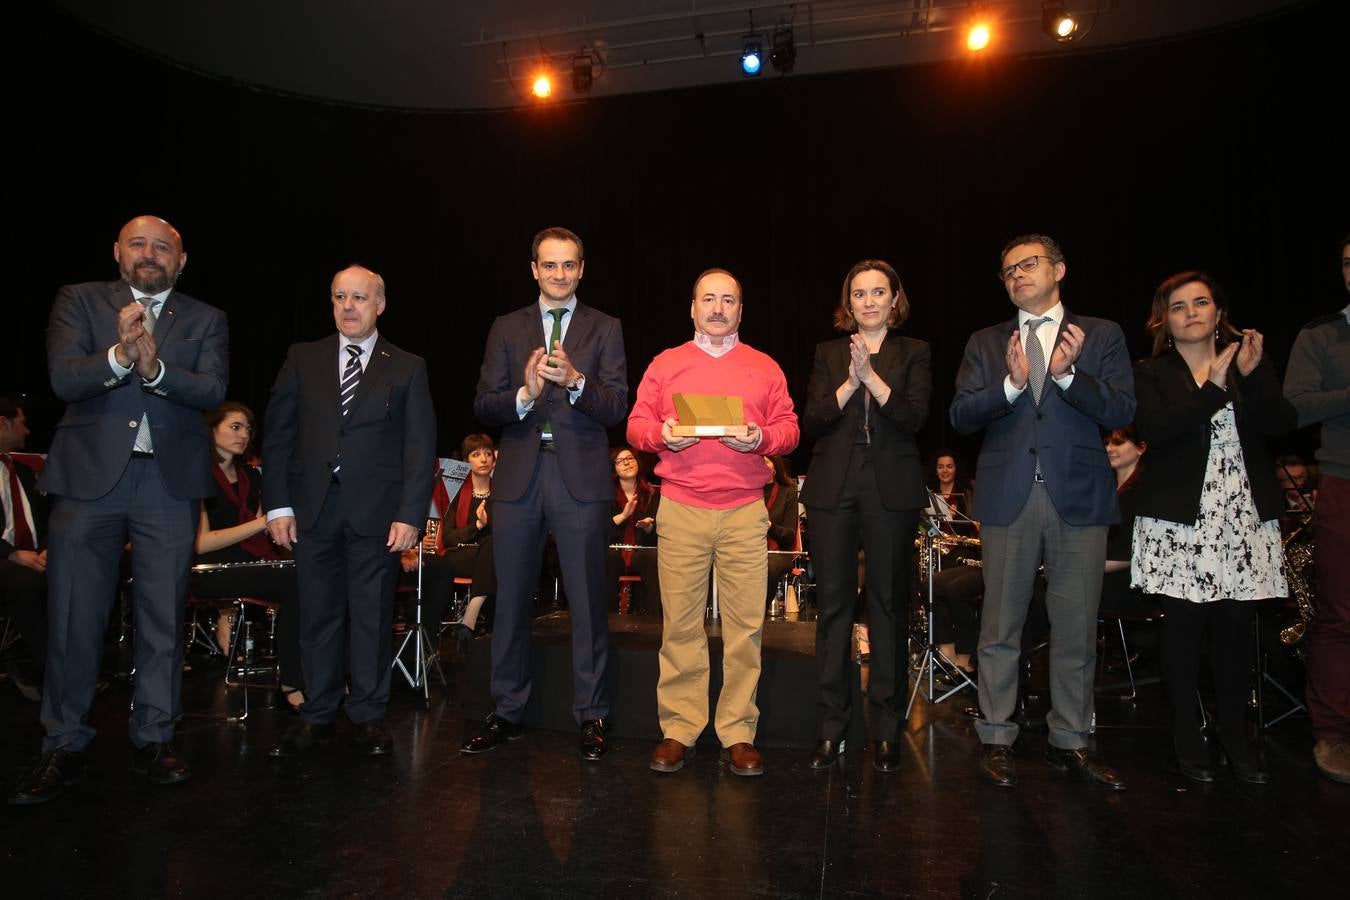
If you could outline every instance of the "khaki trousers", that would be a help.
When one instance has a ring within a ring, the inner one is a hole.
[[[655,518],[660,550],[658,558],[663,617],[663,632],[657,693],[659,719],[664,737],[692,746],[709,721],[709,653],[704,621],[710,572],[715,566],[723,637],[723,684],[716,711],[715,729],[722,746],[754,742],[758,720],[756,698],[761,666],[761,641],[766,602],[768,514],[760,499],[734,509],[704,509],[663,498]]]

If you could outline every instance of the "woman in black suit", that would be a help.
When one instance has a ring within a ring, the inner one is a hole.
[[[927,505],[924,477],[914,436],[927,418],[931,389],[929,345],[891,332],[908,317],[908,302],[894,267],[881,260],[863,260],[847,273],[834,319],[835,328],[853,334],[818,345],[801,422],[802,430],[816,439],[802,497],[807,510],[818,595],[817,656],[820,668],[821,739],[809,763],[813,769],[826,769],[836,763],[850,719],[850,682],[858,677],[850,663],[852,620],[858,589],[857,553],[861,546],[866,560],[866,595],[871,645],[868,695],[873,705],[874,766],[881,772],[895,771],[899,761],[898,734],[905,698],[906,619],[909,557],[919,509]]]
[[[1287,595],[1278,519],[1284,504],[1264,440],[1296,427],[1297,413],[1285,398],[1273,367],[1263,355],[1263,336],[1254,330],[1238,331],[1228,320],[1225,298],[1211,277],[1201,272],[1185,272],[1166,279],[1156,291],[1148,327],[1154,336],[1153,357],[1136,364],[1137,431],[1149,446],[1149,464],[1139,482],[1133,540],[1132,585],[1161,598],[1165,613],[1162,654],[1163,671],[1174,709],[1174,745],[1181,773],[1197,781],[1213,781],[1214,774],[1196,717],[1195,702],[1202,637],[1209,630],[1209,656],[1216,697],[1216,730],[1236,778],[1252,783],[1267,783],[1268,774],[1244,734],[1245,707],[1252,655],[1253,600]]]

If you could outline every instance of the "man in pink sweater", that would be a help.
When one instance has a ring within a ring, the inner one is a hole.
[[[695,339],[660,353],[644,373],[626,429],[632,447],[659,454],[655,473],[662,479],[662,502],[656,518],[663,614],[657,706],[664,739],[652,754],[650,768],[661,773],[680,770],[709,721],[709,662],[704,620],[710,571],[715,564],[724,649],[722,686],[714,726],[732,773],[745,776],[761,775],[764,761],[754,746],[758,717],[756,696],[761,666],[760,648],[766,596],[768,519],[762,491],[767,477],[763,457],[792,452],[799,439],[798,425],[782,371],[770,357],[738,341],[742,304],[740,283],[727,271],[715,268],[701,274],[694,287],[691,309]],[[675,437],[674,393],[741,396],[748,433],[746,439]]]

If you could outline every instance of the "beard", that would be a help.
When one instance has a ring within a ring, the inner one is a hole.
[[[177,271],[171,274],[165,269],[157,264],[142,261],[123,273],[125,280],[133,287],[147,294],[157,294],[172,287],[176,281]]]

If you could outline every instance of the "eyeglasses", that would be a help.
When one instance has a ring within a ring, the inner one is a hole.
[[[1053,263],[1053,259],[1047,256],[1038,255],[1034,255],[1011,264],[1000,269],[997,276],[1001,283],[1009,280],[1017,269],[1029,273],[1035,270],[1038,266],[1041,259],[1045,259]]]
[[[636,459],[631,456],[619,456],[614,459],[616,464],[625,464],[636,463]]]

